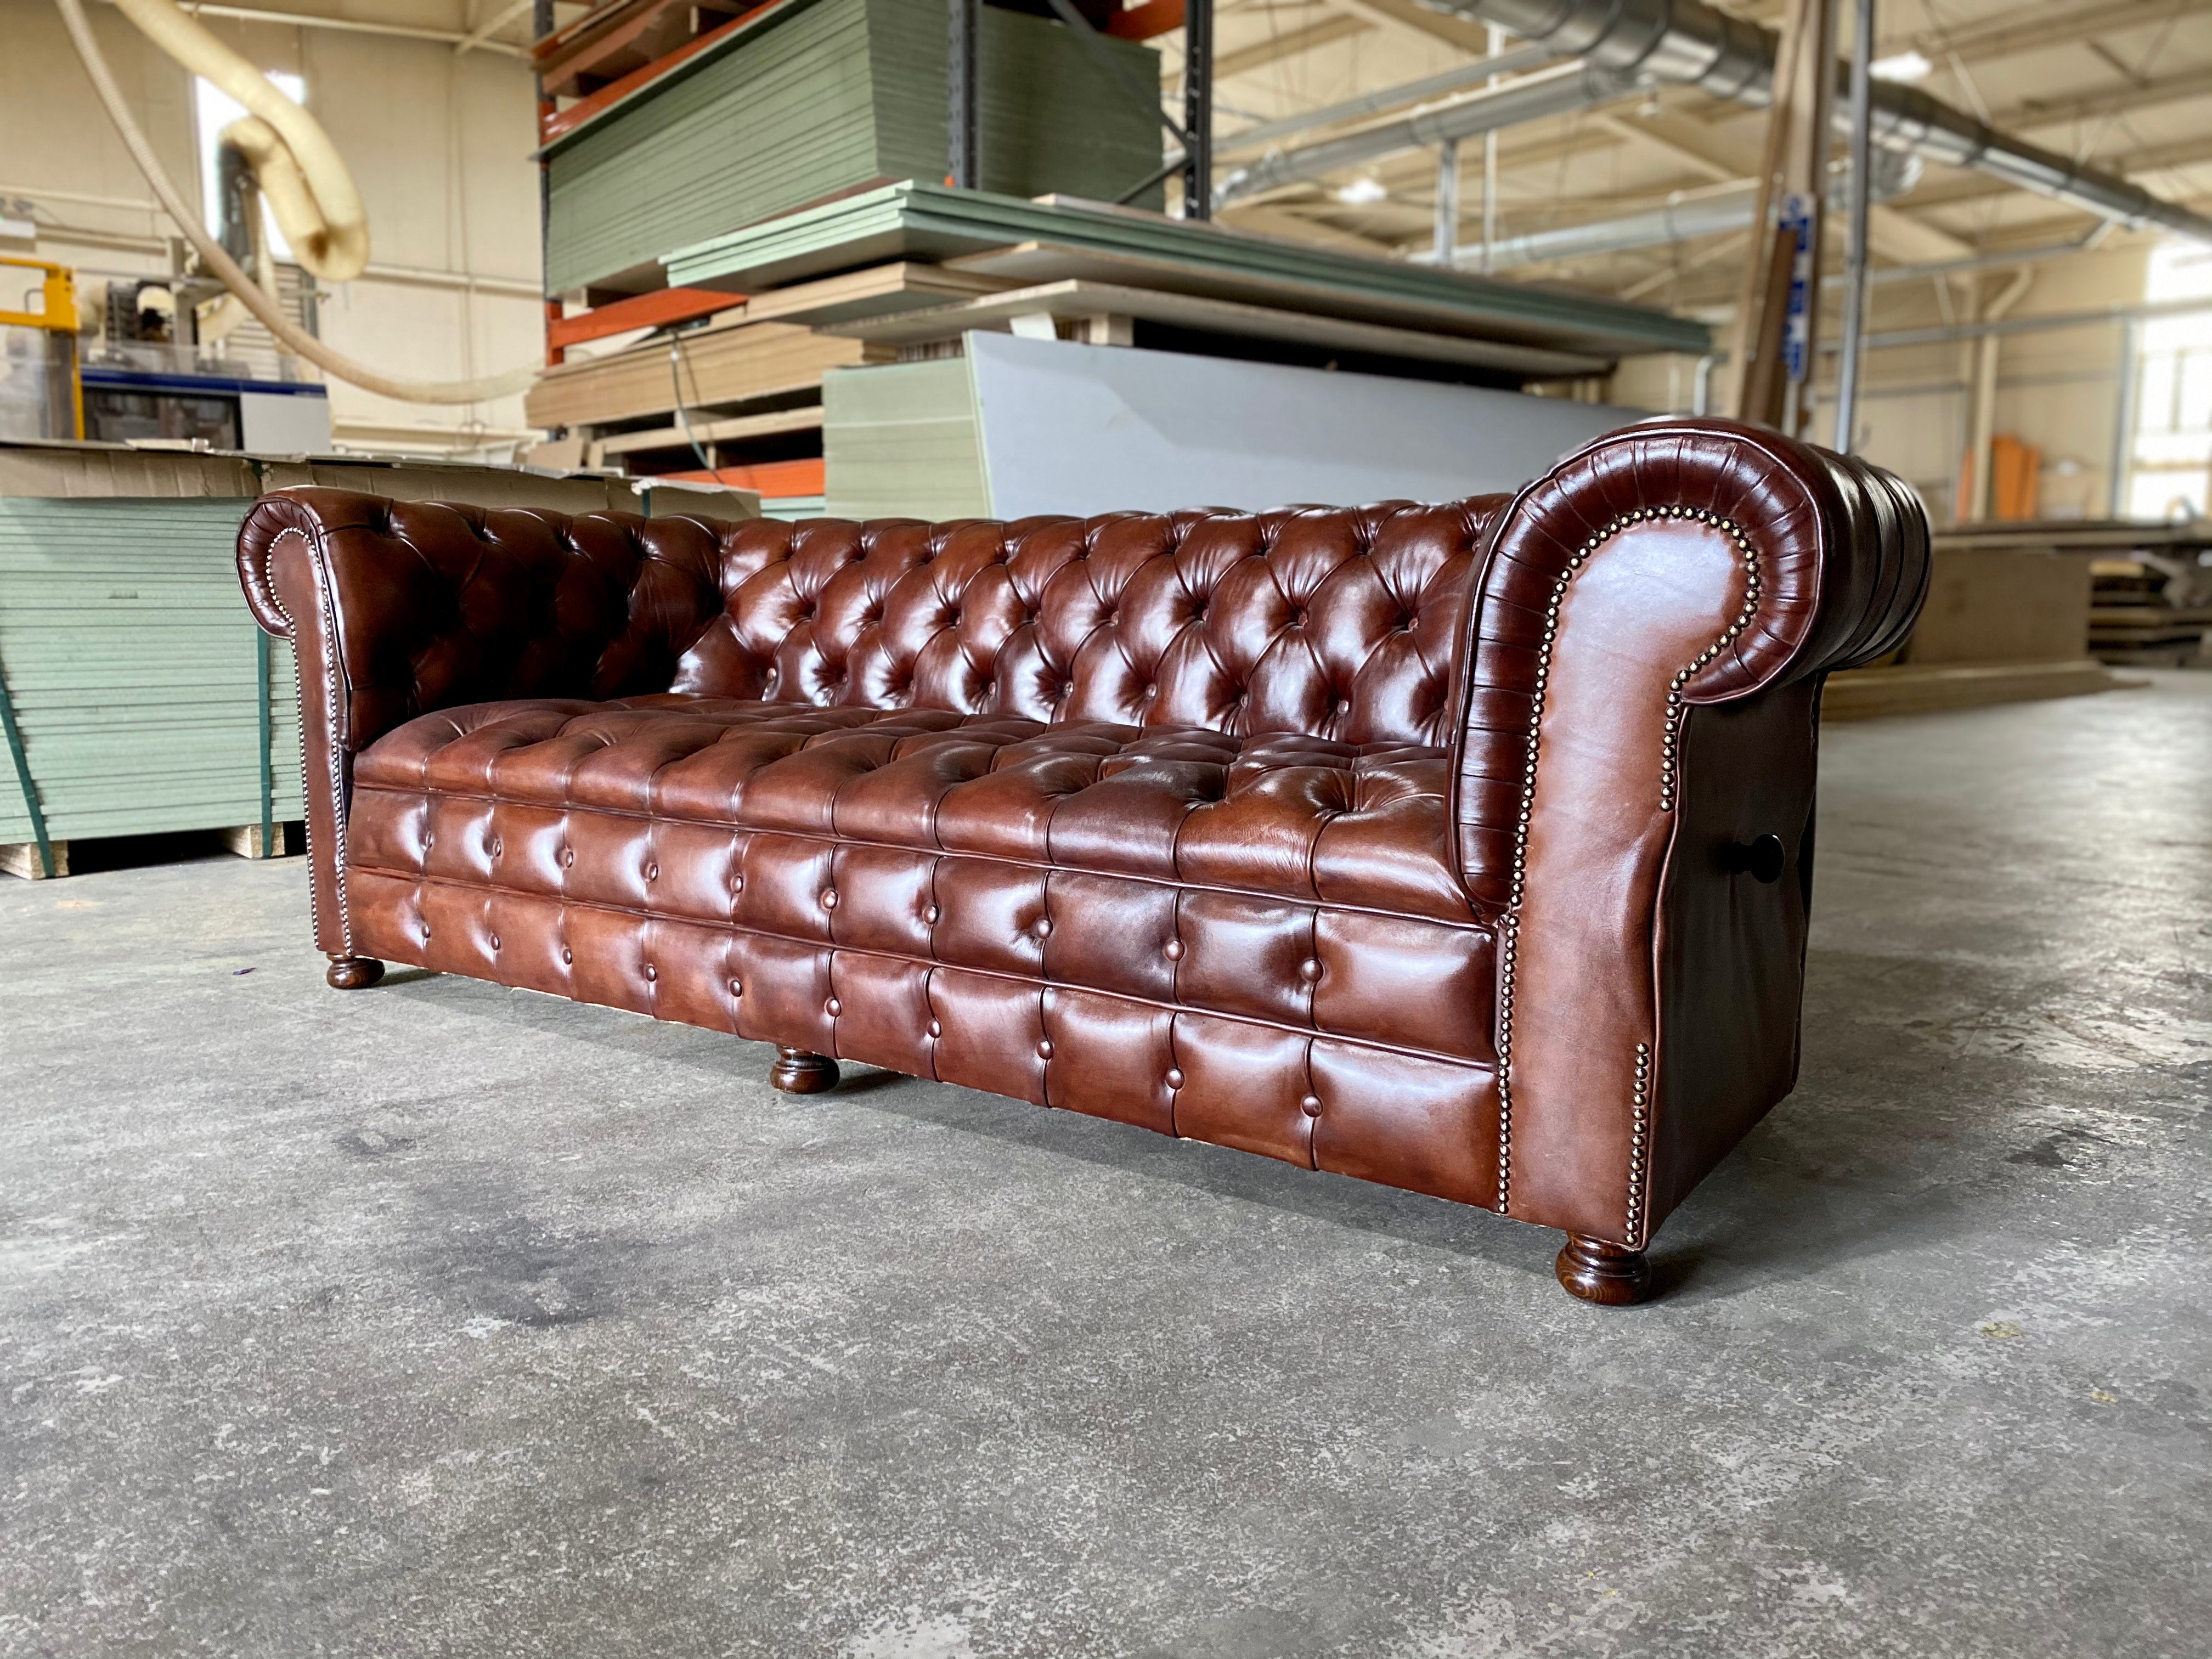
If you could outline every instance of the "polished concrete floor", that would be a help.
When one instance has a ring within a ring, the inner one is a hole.
[[[1660,1235],[1663,1301],[1622,1313],[1571,1303],[1551,1279],[1556,1236],[1445,1204],[882,1073],[808,1102],[772,1094],[763,1048],[464,981],[408,975],[362,995],[323,988],[297,866],[205,860],[0,890],[0,1653],[27,1656],[732,1656],[1496,1659],[1506,1655],[2188,1656],[2212,1648],[2212,676],[2166,676],[2149,691],[1830,729],[1802,1084]]]

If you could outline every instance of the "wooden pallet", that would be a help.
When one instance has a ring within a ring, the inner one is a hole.
[[[0,874],[33,880],[46,879],[37,845],[33,842],[0,844]],[[215,832],[226,849],[234,854],[255,860],[264,858],[261,825],[255,823],[222,828]],[[54,862],[53,878],[64,878],[71,875],[70,855],[71,842],[64,839],[49,842]],[[268,858],[290,857],[286,846],[286,830],[300,824],[298,820],[274,824]],[[93,837],[95,843],[111,841],[138,842],[146,838],[139,836]]]
[[[1825,720],[1844,720],[1951,710],[2014,702],[2056,698],[2139,687],[2148,682],[2112,673],[2104,665],[2086,658],[2051,662],[1909,665],[1849,671],[1832,675],[1827,683],[1821,708]]]

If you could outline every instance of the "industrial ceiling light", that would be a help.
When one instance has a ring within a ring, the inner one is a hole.
[[[1925,78],[1934,69],[1932,62],[1917,50],[1909,50],[1874,60],[1869,66],[1868,73],[1875,79],[1900,83],[1913,83]]]
[[[1382,200],[1389,194],[1387,187],[1378,179],[1371,176],[1362,176],[1338,189],[1334,193],[1340,202],[1352,205],[1366,205]]]

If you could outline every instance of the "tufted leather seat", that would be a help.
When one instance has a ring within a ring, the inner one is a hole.
[[[1617,434],[1522,494],[1455,503],[948,525],[738,522],[483,512],[301,489],[264,498],[240,532],[240,574],[258,616],[300,647],[318,938],[348,983],[374,961],[403,960],[1084,1110],[1550,1221],[1626,1253],[1791,1081],[1809,872],[1812,739],[1821,674],[1891,647],[1917,610],[1925,574],[1925,520],[1887,475],[1747,429],[1707,422]],[[1784,840],[1793,880],[1754,892],[1724,850],[1764,829]]]

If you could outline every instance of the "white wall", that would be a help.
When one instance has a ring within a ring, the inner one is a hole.
[[[428,379],[465,379],[543,359],[535,143],[534,84],[522,59],[427,41],[204,17],[206,26],[261,67],[303,75],[309,106],[348,161],[368,207],[373,242],[370,273],[350,283],[323,286],[322,335],[332,346],[387,372]],[[78,265],[88,284],[110,275],[169,273],[172,228],[100,107],[49,0],[0,0],[0,196],[30,195],[40,209],[40,257]],[[404,404],[332,382],[333,422],[340,447],[367,450],[506,454],[526,438],[521,397],[459,408]],[[89,0],[86,9],[121,85],[181,191],[197,201],[199,180],[189,78],[109,5]],[[459,33],[475,21],[465,0],[422,0],[404,9],[377,7],[378,19]]]

